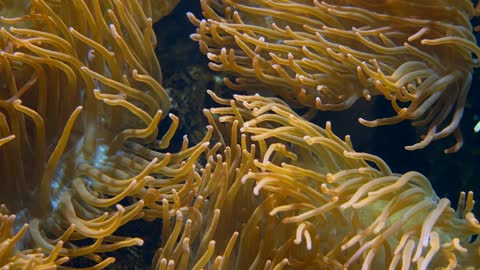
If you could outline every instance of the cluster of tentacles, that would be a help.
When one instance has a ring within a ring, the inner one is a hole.
[[[193,35],[213,62],[212,67],[229,71],[230,67],[245,78],[226,83],[237,90],[246,86],[265,87],[265,83],[284,99],[254,95],[236,95],[229,100],[208,92],[219,106],[203,112],[209,123],[202,141],[192,144],[185,135],[178,150],[167,151],[179,123],[176,115],[168,114],[171,100],[162,85],[162,71],[155,55],[156,38],[152,28],[153,21],[167,14],[178,1],[118,0],[33,0],[29,1],[0,1],[0,157],[0,268],[5,269],[51,269],[69,266],[69,261],[81,256],[92,262],[83,266],[88,269],[102,269],[115,262],[115,258],[103,256],[107,252],[143,243],[143,239],[115,235],[119,227],[135,219],[162,220],[162,241],[153,259],[152,269],[472,269],[480,267],[480,224],[472,212],[474,206],[473,193],[461,193],[457,209],[451,208],[448,199],[438,197],[427,179],[418,172],[395,174],[381,158],[367,153],[356,153],[349,136],[342,140],[335,135],[329,122],[323,128],[306,120],[292,108],[299,104],[326,109],[348,107],[353,100],[337,92],[331,78],[319,84],[327,76],[353,83],[348,86],[354,97],[384,94],[399,114],[386,122],[426,116],[421,122],[431,124],[424,143],[455,131],[469,84],[470,69],[478,63],[469,55],[473,48],[469,26],[454,28],[464,24],[471,6],[460,0],[450,27],[452,37],[442,41],[444,8],[431,15],[439,23],[421,27],[421,10],[418,5],[397,6],[396,19],[416,9],[418,19],[403,19],[404,26],[397,29],[384,23],[393,19],[380,13],[377,5],[365,0],[365,10],[315,1],[262,0],[234,1],[201,0],[204,15],[213,19],[200,21],[189,15],[190,20],[199,26],[199,33]],[[444,65],[444,53],[451,50],[469,65]],[[359,21],[385,25],[374,30],[366,27],[345,31],[338,29]],[[439,51],[397,44],[404,36],[422,45],[442,47]],[[437,133],[437,128],[449,115],[454,110],[452,123]],[[158,130],[162,119],[172,123],[164,130]],[[299,26],[286,25],[284,21],[300,23],[306,31],[302,34]],[[300,75],[312,70],[322,70],[323,74]],[[331,45],[332,39],[352,46]],[[385,52],[372,59],[372,50]],[[438,113],[437,106],[447,106],[447,111]],[[266,21],[273,29],[263,28]],[[303,18],[294,13],[309,14]],[[256,76],[263,82],[250,80]]]
[[[367,153],[355,152],[349,136],[343,140],[334,135],[329,122],[322,128],[305,120],[279,99],[257,96],[235,96],[233,100],[221,99],[211,93],[214,99],[225,106],[206,110],[205,114],[219,137],[219,142],[212,146],[207,163],[198,176],[202,182],[190,207],[172,208],[169,216],[176,215],[173,221],[165,222],[162,233],[164,241],[155,258],[155,269],[454,269],[473,269],[479,266],[480,241],[474,237],[480,232],[480,224],[473,214],[473,193],[462,193],[456,210],[452,209],[448,199],[437,197],[429,182],[422,174],[413,171],[402,174],[393,173],[381,158]]]
[[[370,101],[373,96],[382,96],[391,102],[393,116],[374,120],[359,119],[360,123],[369,127],[397,124],[405,120],[412,120],[415,126],[425,126],[421,141],[405,148],[411,150],[424,148],[433,141],[454,134],[457,142],[445,152],[450,153],[458,151],[464,143],[459,128],[471,80],[472,68],[479,66],[478,58],[480,50],[477,46],[470,22],[476,11],[470,0],[450,1],[439,0],[405,1],[375,1],[343,0],[339,1],[271,0],[201,0],[204,19],[198,19],[192,14],[188,15],[191,22],[197,26],[197,32],[190,37],[199,43],[200,50],[209,57],[211,69],[226,72],[232,76],[225,78],[225,83],[233,89],[279,95],[293,105],[311,107],[311,112],[331,110],[335,111],[349,109],[360,97]]]
[[[210,134],[206,134],[205,141],[190,147],[187,138],[179,153],[164,153],[160,150],[168,146],[178,124],[178,118],[168,114],[170,100],[161,84],[161,69],[154,52],[156,38],[152,28],[150,1],[44,1],[36,1],[7,3],[1,9],[13,16],[0,18],[0,64],[2,83],[0,90],[0,195],[2,206],[0,265],[9,269],[36,269],[62,264],[70,258],[85,256],[93,261],[92,268],[102,268],[114,262],[114,258],[103,258],[96,254],[143,243],[143,239],[114,236],[115,231],[124,224],[137,218],[152,219],[162,216],[162,200],[173,200],[176,195],[188,201],[191,196],[191,188],[185,180],[198,156],[206,147]],[[170,129],[159,134],[158,123],[168,115],[172,122]]]

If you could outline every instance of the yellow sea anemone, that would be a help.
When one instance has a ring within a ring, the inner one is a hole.
[[[111,251],[122,247],[143,244],[142,239],[114,236],[115,231],[128,221],[140,218],[153,219],[162,215],[161,200],[173,201],[173,189],[179,190],[177,196],[188,202],[191,196],[188,190],[196,183],[185,181],[197,157],[206,147],[209,136],[199,144],[190,148],[186,139],[180,153],[163,153],[149,148],[163,149],[168,147],[179,120],[171,114],[172,126],[158,138],[158,123],[169,114],[169,98],[161,84],[161,69],[154,53],[155,37],[152,27],[152,19],[148,17],[139,1],[114,0],[102,1],[95,0],[51,1],[35,0],[28,4],[29,11],[12,18],[0,17],[0,75],[2,83],[0,89],[0,203],[6,205],[14,215],[3,211],[0,221],[2,250],[0,264],[8,269],[23,263],[25,269],[35,269],[64,263],[70,257],[84,256],[94,261],[98,270],[113,262],[113,258],[103,259],[94,253]],[[29,223],[15,235],[12,223],[16,218],[16,223]],[[39,257],[42,251],[47,259],[29,262],[27,258]]]
[[[454,134],[457,142],[445,152],[456,152],[464,143],[458,128],[471,80],[472,68],[479,65],[478,58],[480,51],[476,44],[469,20],[475,13],[473,5],[469,0],[456,1],[428,0],[411,2],[405,1],[368,1],[346,0],[339,1],[271,0],[201,0],[204,18],[200,20],[189,13],[189,20],[197,26],[197,33],[191,35],[192,39],[199,42],[200,50],[208,56],[211,69],[231,73],[236,80],[224,79],[228,86],[235,89],[279,95],[293,106],[305,106],[320,110],[343,110],[348,108],[360,97],[370,100],[372,96],[381,95],[391,102],[394,116],[373,120],[358,119],[365,126],[374,126],[396,124],[407,119],[412,120],[414,125],[425,126],[425,134],[420,142],[405,148],[411,150],[423,148],[432,141]]]
[[[371,154],[355,152],[348,136],[343,140],[334,135],[329,122],[324,129],[304,120],[279,99],[237,95],[233,100],[213,98],[226,107],[215,108],[205,112],[219,137],[219,143],[209,151],[207,164],[201,171],[201,184],[196,197],[189,208],[174,206],[171,210],[176,216],[170,222],[165,215],[163,230],[163,244],[155,256],[154,269],[411,269],[473,269],[480,266],[480,240],[472,238],[480,232],[480,224],[473,214],[473,193],[461,194],[457,210],[451,209],[449,199],[437,197],[428,180],[419,172],[393,173],[383,160]]]

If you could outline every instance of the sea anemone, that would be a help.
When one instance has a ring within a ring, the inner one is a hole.
[[[225,106],[205,111],[211,124],[217,132],[219,143],[209,151],[207,164],[201,171],[201,183],[195,199],[189,207],[174,206],[170,211],[177,214],[170,222],[165,215],[162,234],[163,242],[154,259],[154,269],[298,269],[473,269],[479,266],[480,240],[474,238],[480,231],[480,224],[473,214],[473,193],[461,193],[457,210],[451,209],[449,200],[436,195],[429,182],[422,174],[412,171],[401,174],[393,173],[385,162],[377,156],[354,151],[349,135],[343,140],[334,135],[330,123],[322,128],[303,119],[279,99],[256,96],[235,96],[233,100],[221,99],[211,93],[215,100]]]
[[[155,37],[152,27],[152,20],[139,1],[110,0],[106,1],[51,1],[35,0],[28,4],[28,11],[9,18],[1,17],[0,42],[0,64],[2,83],[0,90],[0,177],[2,184],[0,191],[0,202],[10,208],[9,213],[3,205],[0,223],[2,246],[0,265],[10,268],[34,268],[62,264],[70,257],[84,256],[98,263],[95,268],[102,268],[113,262],[113,258],[103,259],[94,253],[111,251],[122,247],[143,244],[142,239],[115,236],[114,232],[121,226],[131,220],[143,218],[151,220],[161,216],[162,200],[173,200],[174,195],[189,201],[192,183],[186,180],[198,155],[205,149],[210,135],[197,145],[189,148],[187,138],[180,152],[171,154],[153,150],[167,148],[178,124],[178,118],[169,114],[172,125],[159,136],[158,123],[166,117],[169,109],[169,98],[161,84],[161,69],[154,53]],[[27,224],[14,235],[14,222]],[[37,260],[42,252],[48,254],[46,258]]]
[[[226,72],[234,77],[234,82],[228,76],[224,82],[233,89],[279,95],[293,106],[305,106],[315,110],[346,110],[362,97],[369,101],[372,96],[380,95],[391,102],[393,116],[374,120],[359,119],[360,123],[370,127],[395,124],[408,119],[416,126],[427,126],[421,141],[405,148],[411,150],[424,148],[432,141],[455,134],[456,144],[444,151],[450,153],[458,151],[463,143],[459,127],[471,81],[473,67],[477,67],[480,50],[476,44],[469,19],[476,14],[473,5],[469,0],[454,1],[432,0],[414,1],[368,1],[346,0],[341,1],[269,0],[200,0],[205,19],[199,20],[191,13],[187,16],[198,28],[191,38],[199,43],[200,50],[209,57],[211,69]]]

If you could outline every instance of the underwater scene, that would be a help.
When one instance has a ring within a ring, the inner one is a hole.
[[[479,182],[480,170],[480,4],[470,0],[101,0],[0,0],[0,269],[266,269],[480,269],[480,261]]]

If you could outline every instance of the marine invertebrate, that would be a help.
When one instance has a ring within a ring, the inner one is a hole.
[[[472,67],[477,67],[480,50],[476,45],[469,20],[474,14],[473,4],[469,1],[435,1],[429,0],[412,2],[400,1],[368,1],[346,0],[342,1],[264,0],[201,0],[204,19],[200,20],[190,13],[188,17],[198,28],[192,39],[199,42],[200,49],[211,61],[209,65],[213,70],[224,71],[236,78],[233,82],[227,77],[225,81],[231,88],[280,95],[293,106],[305,106],[321,110],[343,110],[348,108],[360,97],[370,100],[372,96],[381,95],[391,102],[393,116],[374,120],[359,119],[360,123],[368,126],[391,125],[406,120],[413,120],[413,125],[426,126],[421,141],[405,148],[411,150],[423,148],[433,141],[454,134],[457,142],[445,152],[456,152],[462,145],[463,141],[458,128],[471,80]]]
[[[5,214],[0,221],[3,248],[12,248],[12,241],[20,244],[10,252],[2,253],[1,263],[12,268],[25,257],[34,257],[39,251],[48,254],[45,264],[60,264],[70,257],[84,256],[95,261],[97,270],[113,262],[113,258],[103,259],[94,253],[114,250],[122,247],[142,244],[142,239],[114,236],[116,229],[130,220],[141,218],[153,219],[162,215],[161,200],[173,200],[172,189],[178,188],[177,196],[188,202],[191,196],[189,190],[194,182],[184,180],[189,175],[197,156],[206,148],[209,135],[199,144],[189,148],[187,138],[179,153],[163,153],[149,148],[163,149],[167,147],[179,121],[174,115],[169,115],[173,124],[159,138],[158,123],[168,115],[169,99],[161,84],[161,68],[154,54],[155,38],[152,28],[152,19],[146,15],[140,1],[107,0],[51,1],[37,0],[27,4],[28,12],[19,12],[18,17],[0,17],[0,74],[2,83],[0,87],[0,177],[2,184],[0,191],[0,203],[7,205],[15,215],[18,223],[29,222],[27,242],[12,233],[14,216]],[[25,234],[25,226],[17,235]],[[79,240],[90,239],[91,243]]]
[[[214,100],[226,106],[205,111],[219,137],[219,143],[209,151],[207,164],[198,177],[202,180],[196,199],[190,207],[175,206],[169,211],[177,214],[172,221],[164,223],[164,235],[170,236],[159,250],[154,265],[155,269],[413,269],[472,269],[479,266],[480,240],[471,238],[480,232],[479,221],[473,216],[473,193],[461,194],[457,211],[451,208],[448,199],[438,198],[427,179],[418,172],[393,173],[384,161],[372,154],[355,152],[348,136],[343,140],[333,134],[330,123],[322,128],[303,119],[279,99],[256,96],[235,96],[233,101],[213,96]]]
[[[63,245],[63,241],[58,241],[54,250],[47,256],[40,251],[33,250],[25,253],[17,252],[15,246],[20,240],[28,229],[28,225],[25,224],[15,235],[12,234],[15,219],[15,215],[9,215],[8,211],[4,205],[0,205],[0,264],[3,269],[54,269],[68,260],[68,257],[58,257],[59,252]],[[106,260],[102,263],[105,265],[108,264],[110,260]]]

